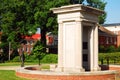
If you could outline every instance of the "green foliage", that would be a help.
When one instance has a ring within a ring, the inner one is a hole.
[[[105,48],[102,44],[101,46],[100,44],[99,49],[100,54],[101,52],[105,52]]]
[[[58,55],[56,54],[49,53],[51,54],[45,54],[43,58],[40,59],[40,62],[43,63],[57,63],[58,57]],[[27,55],[26,53],[25,58],[25,62],[30,62],[34,63],[38,62],[38,58],[35,57],[37,56],[33,54],[31,55]],[[14,59],[10,61],[12,62],[20,62],[20,57],[19,56],[15,56],[17,57],[13,58]]]
[[[97,8],[101,10],[105,10],[105,7],[107,3],[102,0],[70,0],[70,3],[75,4],[86,4],[87,6],[91,6],[95,8]],[[99,16],[99,23],[102,24],[105,22],[106,17],[106,13],[105,13],[101,16]]]
[[[99,52],[102,53],[110,53],[115,52],[119,52],[119,47],[117,48],[114,46],[110,46],[106,47],[102,45],[100,45],[99,48]]]
[[[20,62],[20,56],[17,56],[13,58],[12,61],[13,62]]]
[[[57,63],[58,58],[57,54],[49,54],[45,55],[45,57],[40,61],[43,63]]]
[[[29,79],[21,78],[20,78],[15,75],[15,71],[11,70],[0,70],[0,76],[1,74],[0,79],[1,80],[27,80]]]
[[[99,61],[103,61],[102,60],[105,62],[106,62],[108,58],[109,62],[111,62],[111,64],[115,63],[118,62],[116,63],[120,62],[120,53],[119,52],[116,52],[112,53],[99,53]]]
[[[88,5],[99,9],[101,10],[105,10],[105,7],[107,3],[101,0],[87,0]],[[102,24],[105,22],[106,17],[106,13],[105,13],[101,16],[99,16],[99,23]]]
[[[32,32],[33,35],[36,31],[36,28],[39,27],[41,28],[41,41],[44,45],[45,48],[46,44],[46,32],[50,31],[56,33],[57,31],[57,26],[56,15],[51,12],[53,11],[50,11],[50,8],[62,6],[68,4],[69,4],[69,0],[51,0],[19,0],[1,0],[0,7],[0,29],[2,29],[2,33],[3,33],[5,37],[2,36],[2,42],[5,43],[9,41],[10,42],[13,44],[15,44],[10,46],[16,48],[18,48],[14,45],[19,45],[20,44],[19,42],[23,40],[24,36],[22,35],[32,35],[28,32]]]
[[[36,57],[36,55],[30,54],[32,55],[25,54],[25,62],[37,62],[38,61]]]
[[[4,49],[3,48],[4,53],[7,52],[8,52],[8,42],[11,42],[12,46],[11,44],[11,49],[17,49],[19,47],[20,41],[22,41],[24,37],[23,35],[29,35],[29,31],[33,33],[37,32],[36,31],[36,27],[34,26],[35,24],[33,13],[34,13],[32,9],[34,8],[30,7],[33,5],[24,0],[20,1],[21,0],[1,0],[0,7],[0,28],[2,31],[2,39],[1,37],[2,44],[6,44],[4,45],[2,45]]]
[[[120,52],[120,45],[117,49],[118,52]]]
[[[45,55],[44,51],[45,47],[43,45],[39,40],[35,45],[32,52],[39,61],[39,65],[40,65],[40,61],[44,56]]]
[[[106,52],[116,52],[117,51],[115,47],[113,46],[109,46],[108,48],[107,46]]]

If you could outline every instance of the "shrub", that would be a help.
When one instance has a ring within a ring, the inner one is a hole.
[[[12,61],[13,62],[20,62],[20,56],[17,56],[13,58]]]
[[[39,61],[39,66],[41,62],[41,60],[45,55],[45,51],[44,53],[45,49],[45,48],[43,44],[39,41],[34,45],[33,51],[32,52]]]
[[[120,45],[117,49],[118,52],[120,52]]]
[[[106,50],[106,51],[111,53],[112,52],[116,52],[116,48],[113,46],[109,46]]]
[[[43,63],[57,63],[58,58],[57,54],[49,54],[45,55],[43,59],[40,61]]]
[[[114,62],[114,65],[117,61],[117,64],[120,60],[120,53],[118,52],[114,52],[116,53],[99,53],[99,62],[100,60],[102,65],[103,61],[107,61],[108,59],[109,63],[113,64]]]
[[[25,57],[25,62],[33,62],[37,61],[37,58],[34,57],[36,56],[32,54],[30,55],[26,54]]]
[[[99,48],[99,52],[105,52],[105,47],[102,45],[100,45]]]

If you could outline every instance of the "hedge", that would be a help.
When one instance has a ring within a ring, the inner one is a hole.
[[[45,55],[43,59],[42,58],[41,63],[57,63],[58,58],[57,54],[49,54]]]
[[[112,53],[99,53],[99,62],[100,60],[101,64],[104,64],[105,61],[107,64],[111,63],[109,64],[119,64],[120,60],[120,52],[116,52]]]
[[[46,54],[41,60],[40,59],[41,63],[57,63],[58,58],[57,54]],[[25,62],[38,62],[38,59],[34,57],[36,56],[34,55],[25,55]],[[20,57],[19,56],[15,56],[17,57],[13,58],[14,59],[10,61],[14,62],[20,62]]]

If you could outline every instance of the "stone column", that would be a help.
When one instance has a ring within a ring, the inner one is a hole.
[[[76,37],[76,43],[75,41],[76,47],[76,54],[75,55],[76,59],[75,57],[76,61],[75,59],[76,63],[75,66],[76,64],[76,71],[79,72],[84,71],[83,67],[82,66],[83,60],[82,62],[83,51],[82,44],[83,42],[82,37],[83,29],[82,22],[80,21],[76,21],[76,30],[77,28],[76,32],[77,30],[76,34],[77,32]]]
[[[90,59],[90,71],[93,71],[94,62],[93,64],[94,60],[94,56],[93,58],[94,54],[94,50],[93,52],[94,44],[94,40],[93,42],[94,38],[93,40],[94,33],[93,29],[94,31],[94,27],[92,25],[88,34],[89,36],[89,49],[90,57],[89,55]]]
[[[58,31],[58,64],[57,71],[63,71],[63,23],[61,22],[57,23],[59,24]]]
[[[93,65],[94,71],[100,70],[100,67],[98,65],[98,27],[99,26],[95,25],[94,30],[94,57],[93,55],[94,59],[93,57],[94,61],[94,67]]]

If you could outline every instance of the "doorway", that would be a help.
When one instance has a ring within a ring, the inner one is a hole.
[[[90,27],[88,26],[83,26],[83,45],[82,43],[83,49],[83,58],[82,56],[83,60],[83,64],[82,62],[83,66],[83,69],[84,67],[85,71],[90,71],[90,66],[89,62],[90,60],[89,55],[90,57],[89,50],[89,33],[88,33],[90,29]]]

